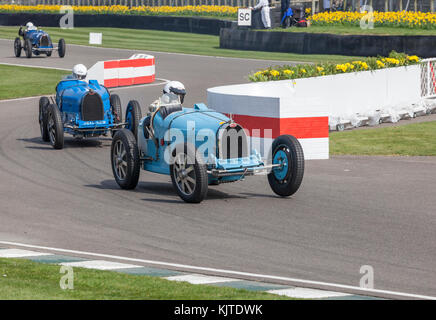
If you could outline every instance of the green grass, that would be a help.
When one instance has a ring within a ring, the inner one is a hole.
[[[265,31],[272,31],[295,32],[321,33],[340,34],[359,34],[382,35],[431,35],[436,36],[436,30],[416,29],[400,27],[376,27],[373,29],[362,29],[358,26],[340,26],[313,26],[306,28],[301,28],[293,27],[285,29],[281,28],[270,29]]]
[[[21,97],[34,96],[46,94],[53,94],[56,85],[62,77],[71,72],[59,70],[28,67],[23,67],[4,65],[0,65],[0,100],[5,99],[9,99]]]
[[[436,121],[428,122],[366,130],[358,130],[338,132],[334,132],[330,134],[330,153],[334,155],[390,155],[413,156],[436,156]]]
[[[322,62],[326,61],[341,62],[349,61],[351,57],[336,55],[310,55],[287,53],[253,51],[235,50],[223,49],[219,48],[219,36],[176,32],[150,30],[107,28],[78,28],[70,29],[50,28],[42,28],[47,31],[52,37],[54,42],[57,42],[60,37],[64,38],[67,44],[72,44],[89,45],[89,32],[99,32],[103,33],[103,47],[121,48],[128,49],[135,49],[147,51],[156,51],[195,54],[201,55],[257,59],[310,62]],[[0,38],[13,39],[17,36],[18,27],[0,27]]]
[[[8,259],[2,258],[0,262],[0,300],[9,299],[130,299],[146,300],[151,299],[191,299],[195,300],[204,299],[240,299],[244,300],[263,299],[271,300],[276,299],[286,299],[286,297],[260,292],[256,292],[240,289],[202,285],[194,285],[184,282],[175,282],[155,277],[125,274],[111,271],[103,271],[80,268],[74,268],[74,290],[62,290],[59,284],[61,277],[65,274],[60,274],[60,266],[33,262],[20,259]]]

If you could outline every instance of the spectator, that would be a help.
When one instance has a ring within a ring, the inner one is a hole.
[[[330,0],[323,0],[323,6],[325,11],[329,12],[331,7]]]
[[[284,16],[288,9],[290,5],[290,0],[281,0],[281,18],[282,20]]]
[[[258,4],[252,9],[256,10],[261,9],[261,14],[262,22],[264,26],[266,29],[270,29],[271,27],[270,11],[269,2],[268,0],[259,0]]]

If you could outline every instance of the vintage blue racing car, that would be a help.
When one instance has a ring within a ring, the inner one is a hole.
[[[16,57],[20,57],[23,48],[27,58],[31,58],[33,54],[37,56],[44,53],[47,57],[51,56],[53,51],[58,51],[58,55],[62,58],[65,56],[66,48],[65,39],[60,39],[57,47],[54,47],[51,39],[49,35],[44,31],[40,29],[35,28],[31,30],[25,30],[21,26],[18,33],[19,37],[16,37],[14,43],[14,52]],[[20,37],[23,39],[22,41]]]
[[[304,155],[301,145],[295,137],[287,135],[278,136],[272,143],[270,155],[263,159],[257,151],[249,152],[248,138],[244,129],[230,118],[209,108],[203,104],[197,104],[192,108],[184,108],[175,98],[170,98],[165,101],[161,98],[157,105],[151,106],[148,115],[140,119],[140,114],[127,110],[126,115],[127,128],[117,131],[113,138],[111,149],[111,159],[113,174],[118,185],[124,189],[134,189],[137,185],[141,168],[152,172],[170,175],[174,187],[179,196],[186,202],[199,203],[206,197],[208,185],[239,181],[250,175],[261,174],[268,174],[268,181],[273,191],[279,196],[290,196],[299,189],[304,173]]]
[[[39,101],[39,122],[41,134],[43,141],[50,142],[55,149],[62,149],[64,145],[64,133],[68,133],[79,139],[107,135],[109,130],[113,136],[116,130],[120,129],[126,124],[122,122],[122,113],[121,102],[119,96],[115,94],[110,94],[106,87],[102,86],[95,80],[86,81],[71,79],[64,79],[57,84],[55,97],[41,97]],[[129,117],[136,114],[141,114],[138,101],[133,100],[128,103]]]

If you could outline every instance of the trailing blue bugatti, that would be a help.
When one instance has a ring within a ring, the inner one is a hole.
[[[58,42],[58,46],[54,48],[51,38],[48,33],[40,29],[38,29],[32,25],[32,28],[23,29],[23,27],[20,27],[18,34],[20,36],[15,38],[14,45],[14,52],[16,57],[20,57],[23,49],[25,54],[27,58],[31,58],[33,54],[37,56],[44,54],[49,57],[51,56],[53,51],[58,51],[59,57],[64,58],[66,51],[66,44],[64,39],[60,39]]]
[[[64,133],[69,134],[78,139],[102,136],[106,136],[110,131],[113,136],[115,131],[120,129],[129,123],[122,122],[122,111],[121,102],[119,96],[115,94],[110,94],[106,87],[102,86],[95,80],[86,81],[68,78],[59,82],[56,88],[56,97],[41,97],[39,101],[39,122],[42,139],[46,142],[50,142],[55,149],[62,149],[64,145]],[[139,103],[133,100],[128,103],[129,113],[129,117],[136,114],[140,117]]]
[[[304,155],[301,145],[295,137],[287,135],[278,136],[272,143],[270,155],[264,160],[256,150],[250,151],[248,140],[245,130],[230,118],[209,108],[203,104],[197,104],[192,108],[184,108],[176,97],[164,94],[158,102],[151,105],[147,115],[140,120],[139,113],[134,114],[128,109],[126,115],[131,121],[128,127],[117,132],[113,137],[111,149],[111,160],[114,177],[118,185],[123,189],[133,189],[137,186],[141,168],[147,171],[170,175],[175,190],[184,201],[192,203],[199,203],[206,197],[208,186],[243,180],[247,176],[258,174],[267,174],[270,186],[277,195],[285,197],[294,194],[300,187],[304,173]]]

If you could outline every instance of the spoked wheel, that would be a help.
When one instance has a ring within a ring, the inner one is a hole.
[[[24,51],[25,49],[26,56],[27,58],[31,58],[32,56],[32,44],[30,40],[31,39],[26,39],[25,42]]]
[[[276,164],[280,165],[272,169],[268,176],[269,183],[272,189],[277,195],[285,197],[293,194],[300,188],[304,174],[304,155],[303,150],[299,142],[295,137],[288,135],[282,135],[275,139],[272,145],[272,164]]]
[[[39,101],[39,121],[41,136],[43,141],[46,142],[50,141],[47,124],[47,109],[49,105],[49,99],[46,97],[41,97]]]
[[[125,128],[131,131],[136,139],[137,139],[138,135],[138,128],[141,117],[142,119],[142,114],[141,110],[140,105],[137,100],[130,100],[127,106],[125,120],[126,124]]]
[[[111,111],[114,118],[114,123],[121,123],[122,121],[122,112],[121,101],[118,95],[116,94],[114,94],[110,96],[110,99]],[[111,133],[112,137],[116,134],[117,130],[112,130]]]
[[[16,37],[14,43],[14,52],[16,57],[20,57],[21,55],[22,48],[21,41],[19,37]]]
[[[140,164],[139,153],[135,137],[133,136],[132,132],[126,129],[122,129],[117,131],[113,138],[111,148],[111,156],[112,170],[117,184],[123,189],[134,189],[137,185],[140,173]]]
[[[185,148],[176,148],[173,154],[173,164],[170,165],[170,173],[173,185],[175,188],[178,194],[185,202],[194,203],[199,203],[206,197],[208,188],[208,178],[206,165],[197,159],[195,155],[195,151],[185,145]]]
[[[64,137],[63,126],[59,109],[55,104],[49,104],[47,112],[47,128],[50,141],[54,149],[62,149],[64,145]]]

